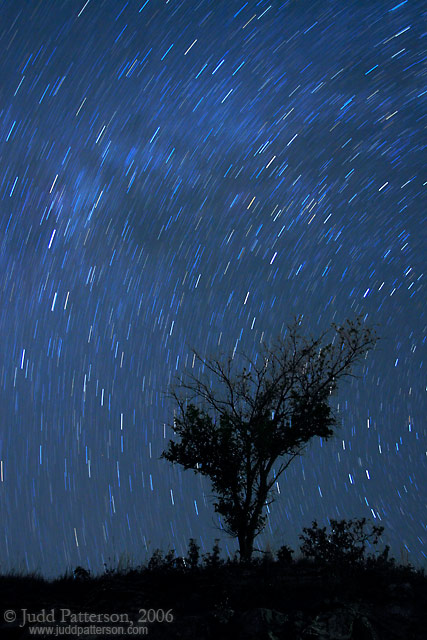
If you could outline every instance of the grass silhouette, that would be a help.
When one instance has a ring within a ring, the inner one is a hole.
[[[349,640],[416,639],[425,637],[427,604],[426,576],[423,569],[417,569],[408,564],[399,564],[385,553],[366,555],[354,562],[341,556],[337,558],[310,554],[293,559],[291,549],[285,545],[275,554],[269,550],[260,557],[247,562],[240,562],[237,555],[231,559],[222,559],[218,540],[210,553],[201,555],[196,541],[191,538],[186,557],[176,557],[173,551],[156,550],[144,565],[133,567],[124,558],[115,569],[106,567],[103,573],[94,576],[83,566],[50,581],[37,574],[10,573],[0,576],[0,597],[5,611],[16,611],[16,622],[1,622],[0,638],[30,638],[30,624],[23,625],[22,609],[28,611],[26,615],[53,611],[58,635],[81,637],[85,628],[85,637],[104,637],[98,632],[90,635],[90,620],[79,622],[80,630],[74,629],[75,634],[63,631],[70,618],[61,621],[61,612],[103,614],[117,626],[124,614],[131,625],[145,627],[138,636],[148,634],[150,638],[258,638],[275,639],[345,638]]]

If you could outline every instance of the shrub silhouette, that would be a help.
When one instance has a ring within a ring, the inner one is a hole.
[[[367,522],[366,518],[346,520],[330,520],[330,531],[328,532],[326,527],[320,528],[315,519],[310,528],[304,528],[299,538],[303,541],[300,547],[302,554],[306,557],[311,558],[320,563],[328,563],[354,565],[363,563],[367,559],[365,555],[367,544],[376,545],[384,530],[383,526],[375,526]],[[385,561],[388,557],[388,547],[380,557]],[[370,529],[366,529],[369,524]]]
[[[185,562],[183,558],[175,556],[175,549],[169,549],[165,555],[160,549],[155,549],[148,563],[147,567],[148,571],[154,572],[159,571],[163,572],[166,571],[178,570],[179,571],[183,570],[185,566]]]
[[[292,556],[294,552],[292,548],[291,549],[288,545],[284,545],[280,547],[276,553],[277,560],[280,564],[287,565],[291,564],[293,560]]]
[[[223,564],[223,560],[220,558],[220,554],[219,539],[215,539],[215,542],[212,551],[203,555],[203,562],[205,567],[217,568]]]
[[[200,554],[200,548],[195,539],[194,538],[190,538],[187,552],[186,563],[191,570],[197,568],[199,564]]]
[[[73,574],[73,578],[76,580],[86,580],[90,579],[91,575],[91,574],[90,570],[88,570],[80,566],[78,566],[74,569]]]

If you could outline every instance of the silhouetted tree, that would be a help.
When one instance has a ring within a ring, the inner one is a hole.
[[[194,351],[192,370],[185,370],[176,386],[170,394],[176,404],[175,416],[172,428],[180,442],[170,441],[160,457],[210,478],[215,494],[215,509],[223,518],[225,532],[238,539],[241,560],[250,560],[255,538],[265,526],[264,507],[273,501],[272,487],[294,459],[302,454],[313,437],[330,438],[337,423],[329,403],[331,394],[336,390],[339,380],[352,374],[352,367],[374,346],[377,339],[373,330],[363,327],[361,320],[347,321],[341,326],[334,325],[317,338],[302,336],[299,332],[301,321],[297,319],[287,330],[286,335],[271,345],[262,343],[261,352],[253,362],[247,355],[240,356],[241,371],[237,370],[239,359],[234,353],[226,359],[204,358]],[[194,368],[197,361],[205,374],[195,375]]]

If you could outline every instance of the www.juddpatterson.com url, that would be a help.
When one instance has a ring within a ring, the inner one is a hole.
[[[104,626],[90,625],[85,627],[76,625],[62,625],[50,626],[39,625],[35,626],[30,626],[26,629],[29,635],[36,636],[45,637],[49,636],[54,637],[69,637],[74,638],[88,636],[109,636],[122,637],[127,634],[129,637],[144,636],[148,636],[149,630],[147,626],[130,625],[125,627],[123,626]]]

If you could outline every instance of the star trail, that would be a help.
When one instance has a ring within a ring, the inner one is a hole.
[[[424,164],[426,96],[425,16],[420,1],[214,0],[50,0],[22,2],[0,2],[1,83],[0,90],[0,568],[58,574],[79,564],[98,572],[124,554],[139,564],[158,547],[184,553],[191,536],[207,551],[219,535],[223,552],[233,554],[237,544],[218,532],[208,482],[158,459],[171,435],[172,406],[164,394],[173,378],[192,363],[191,346],[208,355],[244,351],[254,357],[262,340],[273,340],[300,313],[307,332],[319,333],[330,324],[360,315],[367,324],[375,324],[381,340],[352,380],[332,399],[342,425],[331,443],[318,442],[280,478],[266,528],[256,543],[298,547],[298,533],[314,519],[368,517],[385,527],[384,539],[396,557],[423,566],[426,556],[425,342],[426,338]]]

